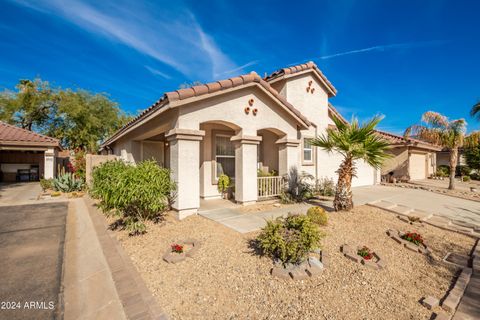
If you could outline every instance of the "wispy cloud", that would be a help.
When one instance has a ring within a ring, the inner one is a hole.
[[[166,8],[160,12],[153,13],[148,4],[144,4],[133,2],[120,4],[115,1],[109,0],[99,2],[94,6],[80,0],[72,0],[67,2],[60,0],[35,1],[29,0],[10,0],[18,5],[39,11],[45,14],[54,15],[94,35],[123,44],[174,69],[192,79],[205,79],[216,78],[219,74],[238,67],[235,63],[226,55],[212,37],[204,31],[191,12],[184,9],[180,11],[171,12]],[[166,76],[164,71],[157,70],[157,75]]]
[[[232,74],[237,73],[244,70],[245,69],[253,65],[254,65],[258,64],[260,60],[255,60],[244,64],[236,68],[222,72],[220,75]]]
[[[389,44],[373,46],[365,48],[352,50],[348,51],[340,52],[328,55],[324,55],[313,59],[317,59],[324,60],[343,56],[369,52],[376,51],[385,51],[395,49],[407,49],[411,48],[420,47],[432,46],[441,45],[446,43],[446,41],[434,40],[435,41],[413,42],[403,43]]]
[[[170,78],[172,77],[167,74],[158,70],[147,65],[143,66],[154,75],[156,75],[162,77],[166,79],[172,79]]]

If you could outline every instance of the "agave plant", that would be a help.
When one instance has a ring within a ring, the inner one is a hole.
[[[78,179],[71,173],[64,173],[53,180],[53,186],[56,191],[67,192],[79,191],[82,190],[84,184],[82,179]]]

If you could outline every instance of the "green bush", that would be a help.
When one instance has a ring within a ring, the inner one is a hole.
[[[469,176],[472,171],[473,170],[469,167],[465,165],[460,165],[456,167],[457,173],[457,175],[462,176]]]
[[[462,179],[463,182],[467,182],[471,181],[471,180],[470,176],[463,176]]]
[[[282,193],[281,192],[280,198],[282,203],[287,203],[302,202],[312,197],[313,195],[313,190],[311,182],[314,177],[306,173],[300,173],[296,167],[291,167],[286,177],[286,186]]]
[[[334,180],[330,178],[321,178],[317,180],[316,190],[315,190],[318,195],[325,196],[334,196],[335,194],[336,186]]]
[[[257,240],[262,251],[273,258],[280,260],[283,264],[292,263],[297,264],[303,262],[308,256],[308,252],[320,247],[320,241],[323,236],[316,225],[306,215],[300,215],[296,216],[290,216],[286,218],[279,218],[275,220],[269,220],[258,237]]]
[[[480,174],[476,172],[474,174],[473,172],[470,176],[471,179],[474,180],[480,180]]]
[[[223,174],[221,174],[218,179],[218,183],[217,187],[219,192],[223,194],[223,193],[227,192],[228,189],[230,185],[230,179],[227,175]]]
[[[92,176],[93,181],[90,192],[92,196],[101,200],[100,204],[105,213],[109,214],[111,210],[122,220],[126,228],[132,235],[144,233],[146,229],[145,221],[159,219],[169,207],[175,190],[175,184],[170,177],[170,172],[168,169],[159,167],[155,161],[144,161],[135,166],[118,161],[112,161],[104,163],[94,169]]]
[[[318,225],[325,226],[327,225],[328,221],[328,216],[325,210],[321,207],[317,206],[318,207],[312,207],[308,209],[307,213],[307,217],[314,223]]]
[[[84,180],[85,182],[86,174],[86,154],[84,150],[80,149],[75,151],[75,159],[74,172],[77,177]]]
[[[450,174],[450,170],[449,166],[443,165],[439,165],[437,169],[436,174],[438,177],[448,177]]]
[[[84,187],[84,183],[83,180],[76,178],[72,173],[68,172],[54,178],[52,183],[53,185],[54,190],[63,192],[67,192],[80,191]]]
[[[53,179],[42,179],[44,178],[40,179],[40,184],[43,191],[46,191],[48,189],[53,189]]]

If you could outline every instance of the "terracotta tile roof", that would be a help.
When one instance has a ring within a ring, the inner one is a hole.
[[[6,123],[0,121],[0,145],[24,145],[47,146],[55,146],[59,147],[59,140],[24,129]]]
[[[165,93],[160,99],[133,119],[101,145],[102,147],[107,145],[114,141],[118,137],[132,126],[145,118],[149,115],[163,107],[169,103],[184,100],[190,98],[212,94],[220,91],[243,86],[251,83],[255,83],[259,85],[272,95],[284,106],[302,121],[306,127],[310,126],[309,120],[303,115],[281,95],[266,81],[260,77],[257,73],[253,72],[252,73],[218,81],[177,90]]]
[[[328,103],[328,111],[334,115],[345,123],[349,123],[348,122],[336,109],[331,103]]]
[[[337,93],[336,89],[326,77],[314,62],[311,61],[306,63],[290,67],[280,69],[265,77],[264,79],[269,82],[286,76],[297,73],[307,70],[312,70],[316,71],[324,83],[331,96],[335,96]]]
[[[441,151],[442,147],[420,140],[412,138],[406,138],[402,136],[387,132],[379,130],[375,130],[380,136],[388,141],[392,144],[407,145],[413,145],[418,147],[432,150],[437,151]]]

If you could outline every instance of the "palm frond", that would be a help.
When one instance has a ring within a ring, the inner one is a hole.
[[[422,116],[422,121],[428,125],[429,126],[439,128],[445,128],[447,127],[449,123],[448,118],[441,114],[437,112],[431,111],[426,111]]]
[[[470,115],[480,121],[480,101],[478,101],[472,108],[470,112]]]
[[[475,131],[466,136],[465,138],[464,145],[468,148],[476,147],[480,145],[480,131]]]

